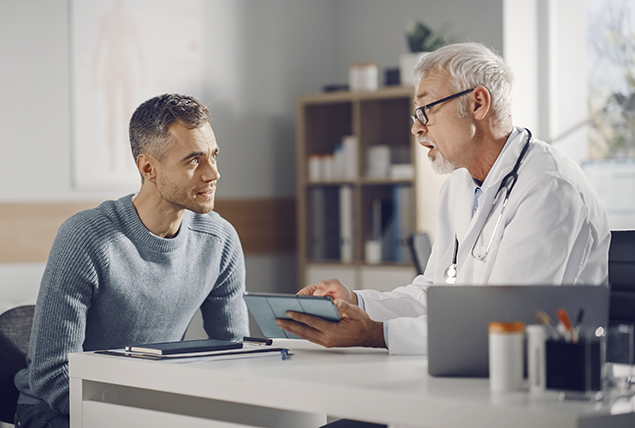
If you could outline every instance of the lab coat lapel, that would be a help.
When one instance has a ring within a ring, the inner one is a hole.
[[[462,242],[470,229],[472,220],[471,215],[473,208],[474,187],[470,182],[471,177],[465,169],[466,180],[462,181],[456,192],[455,206],[453,208],[454,223],[457,237],[461,243]]]
[[[482,188],[484,194],[480,197],[478,209],[472,218],[460,215],[466,211],[462,210],[456,212],[456,225],[457,236],[459,240],[459,251],[457,257],[457,266],[466,266],[466,261],[469,256],[480,231],[485,223],[490,212],[494,198],[500,186],[503,177],[509,173],[513,168],[526,142],[527,133],[524,129],[509,145],[502,154],[498,162],[490,172],[491,177],[488,177],[486,188]],[[457,201],[457,206],[467,204],[471,213],[473,205],[473,188],[467,180],[463,187],[468,187],[472,189],[464,192],[461,188],[461,197],[465,199],[460,205]],[[465,224],[466,228],[462,231],[460,227]]]

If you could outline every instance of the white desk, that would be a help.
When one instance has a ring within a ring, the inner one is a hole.
[[[127,426],[142,427],[239,427],[252,426],[277,428],[290,427],[317,427],[325,422],[325,415],[387,423],[394,427],[512,427],[603,428],[635,426],[635,399],[612,403],[578,402],[558,402],[551,393],[541,399],[522,392],[495,397],[489,393],[488,379],[434,378],[427,375],[427,358],[418,356],[391,356],[383,352],[345,352],[296,349],[292,358],[285,361],[275,357],[181,363],[143,360],[86,353],[70,354],[71,428]]]

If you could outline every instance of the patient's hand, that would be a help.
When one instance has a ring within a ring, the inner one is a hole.
[[[343,300],[352,305],[357,305],[357,295],[337,279],[331,279],[322,281],[315,285],[309,285],[300,290],[297,294],[302,295],[329,296],[335,299]]]

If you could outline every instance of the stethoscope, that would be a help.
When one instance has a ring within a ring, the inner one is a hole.
[[[480,261],[485,259],[489,252],[501,220],[511,192],[517,181],[519,168],[528,150],[532,138],[532,134],[529,130],[525,128],[528,134],[526,142],[520,154],[512,171],[503,178],[492,203],[492,205],[485,221],[481,227],[471,251],[471,256]],[[495,210],[503,194],[502,208],[489,241],[483,253],[475,252],[478,243],[482,237],[485,226],[489,221]],[[457,259],[459,243],[455,234],[455,242],[452,263],[444,270],[444,279],[446,283],[451,285],[455,283],[457,275]]]

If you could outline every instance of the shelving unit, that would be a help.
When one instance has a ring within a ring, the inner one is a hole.
[[[416,274],[404,239],[415,230],[425,231],[434,239],[437,195],[444,178],[433,173],[427,158],[427,150],[420,146],[410,132],[414,90],[410,87],[391,87],[372,92],[341,92],[307,95],[299,99],[297,117],[297,204],[299,287],[325,279],[337,278],[354,289],[369,288],[387,290],[409,283]],[[368,240],[381,242],[381,260],[372,257],[373,244],[367,245]],[[392,160],[385,169],[387,150]],[[372,161],[373,155],[379,155],[380,162]],[[348,135],[354,137],[352,141],[343,142]]]

